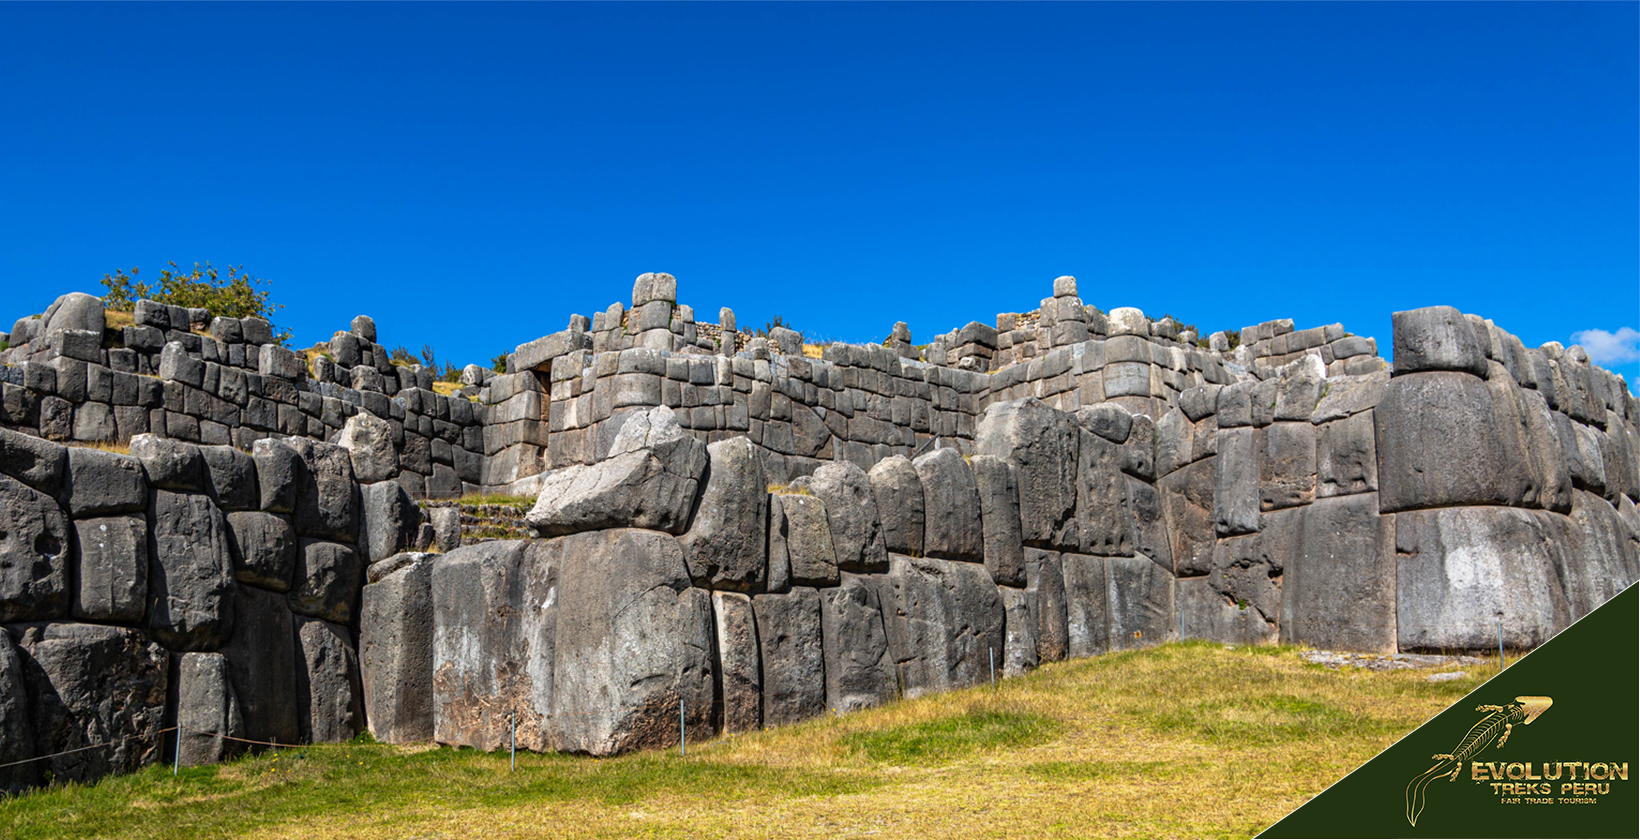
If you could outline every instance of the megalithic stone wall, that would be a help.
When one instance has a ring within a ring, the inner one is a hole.
[[[13,328],[0,361],[0,493],[8,493],[1,581],[0,761],[61,750],[93,733],[147,734],[182,721],[187,760],[215,760],[250,740],[340,739],[366,725],[384,741],[434,740],[492,748],[516,725],[521,747],[604,754],[676,742],[680,702],[689,738],[772,725],[965,685],[1050,662],[1182,638],[1379,651],[1475,649],[1534,646],[1640,577],[1640,407],[1623,381],[1556,343],[1530,350],[1491,323],[1443,306],[1395,314],[1393,370],[1370,339],[1278,320],[1202,340],[1173,321],[1084,305],[1068,277],[1037,310],[969,324],[915,348],[903,323],[882,346],[809,346],[788,329],[750,337],[724,309],[717,324],[697,324],[669,275],[642,275],[631,300],[515,350],[504,375],[469,367],[456,394],[434,393],[429,371],[390,365],[368,318],[358,318],[310,361],[272,343],[266,323],[138,302],[134,325],[110,331],[99,300],[74,294]],[[470,545],[439,555],[405,551],[460,542],[457,508],[424,523],[412,499],[482,491],[532,495],[535,539]],[[26,765],[5,783],[93,776],[158,758],[152,737],[55,765]],[[92,687],[64,668],[88,654],[120,678]],[[131,439],[131,457],[56,443]]]

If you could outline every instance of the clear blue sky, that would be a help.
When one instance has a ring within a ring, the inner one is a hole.
[[[384,344],[433,345],[444,359],[479,362],[627,297],[639,272],[668,271],[704,320],[728,304],[748,326],[779,316],[820,338],[874,342],[904,319],[919,342],[966,322],[1034,308],[1060,273],[1077,275],[1086,302],[1171,313],[1208,331],[1290,316],[1302,327],[1337,321],[1388,346],[1390,311],[1443,303],[1492,318],[1533,346],[1590,329],[1609,332],[1608,366],[1640,381],[1633,330],[1640,327],[1640,15],[1635,4],[977,4],[25,5],[0,3],[0,320],[37,312],[65,290],[98,292],[104,272],[139,265],[149,277],[168,260],[242,264],[271,285],[299,345],[324,339],[359,312],[375,316]]]

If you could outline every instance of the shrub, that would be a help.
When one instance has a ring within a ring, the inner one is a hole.
[[[154,285],[134,280],[140,269],[134,266],[128,274],[118,269],[112,274],[105,274],[102,283],[108,290],[102,301],[109,309],[125,312],[133,311],[137,299],[149,299],[165,304],[207,310],[211,316],[233,318],[256,317],[271,320],[275,311],[284,307],[269,300],[270,291],[256,288],[267,284],[267,280],[253,277],[243,271],[243,266],[230,266],[225,280],[209,262],[195,263],[191,272],[184,273],[173,260],[169,269],[161,269],[158,284]],[[275,340],[282,345],[290,336],[289,331],[276,331]]]

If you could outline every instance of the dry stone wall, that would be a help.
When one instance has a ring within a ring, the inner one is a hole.
[[[881,346],[807,345],[790,329],[749,336],[725,308],[716,324],[696,323],[670,275],[642,275],[631,300],[516,349],[504,375],[469,366],[455,395],[434,394],[428,371],[393,366],[362,316],[310,362],[272,343],[266,325],[139,302],[134,325],[110,332],[97,299],[73,294],[6,335],[0,463],[5,523],[0,659],[0,762],[138,734],[126,747],[53,767],[54,778],[86,778],[156,759],[161,728],[183,724],[186,760],[214,760],[249,740],[339,739],[367,726],[379,739],[497,747],[515,726],[520,747],[602,754],[676,743],[680,719],[690,738],[755,729],[1023,673],[1043,663],[1185,638],[1374,651],[1477,649],[1535,646],[1640,577],[1640,408],[1623,381],[1558,343],[1531,349],[1490,322],[1442,306],[1394,314],[1394,367],[1369,339],[1277,320],[1201,339],[1171,320],[1084,305],[1072,278],[1060,278],[1037,310],[969,324],[917,347],[904,323]],[[530,495],[529,539],[490,539],[520,525],[516,509],[417,501],[477,492]],[[117,678],[91,687],[64,662],[102,661]],[[56,444],[130,439],[130,456]],[[43,763],[4,780],[12,788],[39,780]]]

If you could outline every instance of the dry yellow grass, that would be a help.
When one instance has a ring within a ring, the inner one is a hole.
[[[65,445],[75,447],[105,451],[125,455],[129,455],[129,440],[125,441],[98,441],[94,442],[82,441],[74,441],[66,442]]]
[[[1474,688],[1488,672],[1433,685],[1423,672],[1330,671],[1303,663],[1292,649],[1229,649],[1215,644],[1191,643],[1047,666],[1031,675],[1003,683],[902,702],[852,715],[693,744],[681,759],[675,748],[601,760],[520,753],[517,773],[509,772],[507,755],[344,744],[194,770],[174,781],[164,767],[90,788],[55,791],[0,803],[0,829],[21,837],[493,838],[584,837],[1247,837],[1261,830]]]
[[[117,330],[127,326],[134,326],[134,312],[120,311],[105,308],[104,313],[105,329],[113,329]]]
[[[447,397],[456,395],[460,391],[463,386],[459,383],[455,383],[443,381],[434,381],[433,386],[434,392]]]
[[[817,344],[802,344],[802,355],[808,358],[814,358],[816,359],[823,358],[823,345]]]

